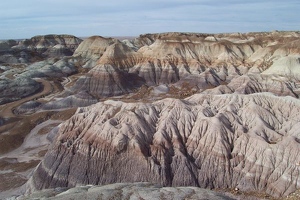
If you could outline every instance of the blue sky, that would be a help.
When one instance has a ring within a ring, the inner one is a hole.
[[[228,0],[128,0],[124,1],[118,0],[40,0],[8,0],[1,3],[0,14],[0,39],[10,39],[29,38],[36,35],[53,34],[72,34],[78,36],[89,36],[93,35],[110,36],[138,36],[138,34],[164,32],[199,32],[206,33],[262,31],[283,30],[300,30],[300,0]]]

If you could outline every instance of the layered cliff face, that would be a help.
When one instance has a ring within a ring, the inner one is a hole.
[[[233,85],[242,80],[239,76],[249,76],[249,80],[257,79],[268,80],[265,84],[257,85],[256,89],[244,88],[244,93],[264,91],[273,92],[272,83],[273,79],[278,79],[278,77],[271,77],[276,75],[288,77],[285,81],[290,85],[295,85],[299,78],[298,74],[300,52],[296,45],[299,43],[299,33],[295,32],[275,32],[271,33],[225,34],[191,34],[179,33],[149,34],[143,35],[129,42],[121,43],[110,38],[92,37],[86,40],[74,54],[78,56],[81,52],[89,58],[93,55],[99,55],[94,58],[98,60],[87,76],[83,76],[76,85],[99,98],[104,93],[111,94],[109,96],[125,94],[133,90],[121,89],[116,93],[108,91],[104,92],[102,88],[96,89],[103,79],[107,79],[106,83],[111,81],[111,79],[105,78],[100,78],[99,72],[105,77],[110,76],[105,67],[110,66],[114,74],[124,73],[140,77],[140,83],[137,88],[141,85],[154,86],[165,84],[179,88],[188,84],[192,90],[199,92],[220,86],[225,93],[235,92],[237,88],[232,88],[229,84]],[[292,87],[286,87],[283,82],[281,91],[274,91],[275,95],[281,92],[284,95],[298,96],[298,86]],[[126,81],[121,85],[132,85],[132,83]],[[122,77],[112,82],[122,82]],[[73,91],[81,91],[76,86]],[[94,44],[101,44],[96,48]],[[282,83],[275,83],[279,85]]]
[[[244,94],[249,94],[265,92],[269,92],[279,96],[290,96],[298,98],[300,93],[299,88],[299,83],[298,79],[287,77],[275,75],[269,75],[251,74],[247,74],[238,77],[234,79],[226,85],[222,85],[206,90],[201,93],[206,94],[229,94],[233,93]]]
[[[51,57],[62,56],[69,56],[73,54],[75,50],[81,42],[82,40],[74,36],[70,35],[45,35],[41,36],[35,36],[28,40],[26,40],[20,43],[19,46],[15,47],[16,48],[20,47],[20,48],[24,47],[26,49],[32,49],[41,54],[45,56]]]
[[[31,63],[49,58],[57,57],[59,58],[65,56],[71,56],[82,40],[74,36],[70,35],[44,35],[42,36],[36,36],[29,39],[18,41],[11,40],[3,42],[0,42],[0,63],[12,64],[23,63]]]
[[[265,74],[277,74],[292,75],[298,71],[293,70],[298,67],[299,49],[295,47],[299,40],[299,34],[286,33],[280,34],[275,33],[255,34],[242,34],[214,35],[192,34],[162,34],[158,35],[156,40],[152,44],[141,47],[138,51],[143,57],[131,70],[137,73],[148,81],[157,84],[162,83],[172,83],[191,75],[197,76],[200,78],[202,73],[212,73],[216,77],[226,82],[237,76],[242,75],[248,72],[253,73],[262,72],[269,68]],[[277,65],[282,66],[282,70],[276,70]],[[215,84],[219,84],[217,81]]]
[[[40,191],[30,195],[29,197],[19,198],[20,200],[31,199],[41,199],[48,200],[52,199],[63,200],[67,199],[80,200],[84,199],[95,200],[117,199],[117,200],[140,199],[150,200],[181,199],[190,200],[194,199],[201,200],[232,200],[234,199],[225,195],[212,191],[195,187],[161,187],[161,186],[149,183],[117,183],[109,185],[101,186],[93,186],[89,185],[85,186],[80,186],[73,188],[69,189],[65,188],[59,188],[50,190],[46,190]]]
[[[277,97],[267,93],[251,95],[194,95],[184,100],[166,99],[149,104],[137,103],[124,103],[117,101],[107,101],[84,108],[79,108],[74,116],[60,126],[56,140],[34,173],[31,184],[38,189],[61,186],[70,187],[80,184],[103,184],[121,182],[149,181],[167,186],[198,186],[206,188],[237,188],[242,191],[248,191],[265,192],[276,197],[287,195],[299,187],[298,175],[299,162],[298,153],[300,149],[299,122],[299,116],[300,108],[298,100],[290,97]]]
[[[32,79],[20,77],[21,78],[16,78],[15,80],[5,79],[0,79],[0,94],[1,92],[0,99],[0,105],[13,101],[15,101],[33,94],[37,92],[42,89],[42,85],[36,81]]]
[[[70,89],[75,92],[75,93],[79,91],[88,91],[92,95],[97,98],[113,96],[117,96],[131,92],[135,89],[141,87],[144,83],[144,79],[140,77],[135,73],[130,73],[128,69],[131,66],[135,64],[135,60],[139,58],[137,53],[123,43],[117,41],[117,42],[105,47],[105,50],[95,66],[85,75],[79,78],[75,85]],[[105,44],[109,43],[111,39],[107,39]]]
[[[68,76],[77,72],[76,65],[78,61],[76,58],[67,56],[72,56],[75,50],[81,42],[82,40],[74,36],[68,35],[46,35],[44,36],[36,36],[29,39],[17,41],[11,40],[0,42],[0,64],[4,66],[0,66],[0,104],[15,101],[28,96],[33,95],[43,89],[43,86],[31,78],[59,78]]]
[[[93,36],[84,40],[78,47],[75,51],[74,54],[74,56],[83,58],[85,62],[85,64],[81,67],[86,68],[91,68],[95,66],[98,60],[103,54],[106,50],[107,47],[117,42],[117,40],[112,38],[106,38],[99,36]]]
[[[146,34],[132,40],[120,41],[116,39],[94,36],[86,39],[82,42],[71,36],[41,36],[20,42],[8,41],[0,43],[0,82],[1,102],[5,104],[0,107],[0,129],[1,143],[5,152],[11,151],[6,148],[12,142],[13,131],[17,132],[18,143],[9,149],[17,148],[27,134],[23,127],[33,128],[42,122],[46,127],[37,129],[45,133],[58,124],[62,119],[66,121],[51,131],[49,136],[53,144],[27,184],[33,189],[64,187],[80,185],[138,181],[158,183],[164,186],[198,186],[208,188],[229,188],[235,192],[252,191],[256,193],[266,193],[275,197],[284,196],[299,189],[298,172],[299,161],[297,154],[299,147],[298,121],[300,86],[299,69],[300,65],[299,32],[274,32],[268,33],[197,34],[193,33],[174,33]],[[17,159],[10,152],[0,158]],[[78,108],[76,113],[70,120],[66,120],[76,110],[71,108]],[[47,121],[52,114],[55,121]],[[8,105],[6,102],[19,100]]]

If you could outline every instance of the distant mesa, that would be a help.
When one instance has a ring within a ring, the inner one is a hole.
[[[32,60],[32,53],[28,53],[29,50],[35,52],[36,60],[42,59],[41,63],[35,62],[22,72],[22,76],[34,78],[45,77],[65,77],[85,70],[89,72],[83,75],[68,89],[74,94],[85,90],[96,99],[122,95],[138,90],[143,85],[150,87],[166,84],[170,87],[189,89],[193,93],[200,92],[227,93],[242,93],[271,92],[277,95],[288,95],[295,96],[299,95],[298,85],[292,84],[293,80],[299,77],[298,67],[300,55],[297,46],[300,34],[296,32],[279,32],[277,33],[258,33],[208,34],[186,33],[171,33],[145,34],[131,40],[120,41],[116,39],[97,36],[93,36],[82,41],[74,36],[64,35],[54,35],[38,36],[19,42],[10,41],[2,42],[2,49],[9,48],[8,52],[19,52],[18,54],[10,53],[3,54],[0,58],[5,63],[20,63],[18,56],[22,55],[23,63]],[[290,78],[291,84],[286,85],[279,79],[272,76],[285,76]],[[45,61],[45,58],[50,58],[68,55],[71,57],[56,61],[49,59]],[[260,84],[245,82],[246,79],[265,82]],[[275,83],[276,88],[272,87]]]
[[[37,36],[30,38],[32,39],[27,39],[19,41],[12,40],[6,41],[0,43],[0,63],[31,63],[40,60],[44,60],[45,58],[54,57],[71,56],[82,40],[74,36],[68,35],[46,35],[44,36]]]

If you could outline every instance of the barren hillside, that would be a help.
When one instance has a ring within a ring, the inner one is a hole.
[[[267,196],[274,198],[282,198],[300,189],[298,184],[300,160],[298,153],[300,149],[299,121],[300,101],[300,32],[275,32],[210,34],[186,33],[169,33],[145,34],[133,39],[120,40],[98,36],[93,36],[82,41],[74,36],[64,35],[37,36],[28,40],[0,42],[0,176],[4,181],[0,186],[0,190],[6,196],[43,189],[61,187],[74,187],[80,185],[100,185],[113,183],[146,182],[172,187],[191,186],[219,190],[235,191],[235,194],[247,194],[249,198]]]

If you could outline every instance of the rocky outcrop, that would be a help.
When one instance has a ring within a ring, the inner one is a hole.
[[[72,55],[75,50],[81,42],[82,40],[74,36],[70,35],[44,35],[40,36],[36,36],[29,39],[23,41],[17,46],[14,48],[19,48],[32,49],[39,53],[49,57],[64,56],[68,56]]]
[[[42,36],[36,36],[29,39],[19,41],[11,40],[0,42],[0,62],[9,64],[24,63],[31,63],[53,57],[59,58],[65,56],[71,56],[82,40],[74,36],[68,35],[44,35]]]
[[[215,92],[220,89],[227,92],[234,92],[237,88],[231,86],[241,81],[246,82],[240,76],[249,76],[249,80],[267,79],[271,76],[260,76],[261,73],[265,75],[286,76],[296,80],[289,81],[286,87],[282,82],[283,91],[282,95],[288,94],[294,96],[299,95],[288,86],[299,79],[298,65],[299,65],[300,52],[296,45],[299,43],[299,32],[271,32],[273,33],[219,34],[173,33],[151,34],[145,34],[131,41],[121,42],[110,38],[92,37],[83,42],[75,53],[75,56],[80,55],[94,61],[94,66],[88,61],[85,66],[94,67],[87,76],[81,78],[76,85],[87,85],[83,88],[96,97],[100,97],[103,93],[102,89],[96,90],[98,84],[103,84],[104,79],[99,76],[92,75],[96,72],[100,72],[107,75],[105,68],[108,66],[113,69],[114,73],[134,74],[142,79],[141,85],[154,86],[165,84],[172,85],[173,83],[177,87],[188,84],[193,91],[202,92],[207,89],[211,89],[220,86]],[[273,92],[269,83],[263,84],[254,89],[249,89],[249,84],[245,84],[244,93],[250,93],[262,91],[266,91]],[[120,92],[116,92],[104,91],[113,95],[118,95],[126,93],[127,89],[121,89]],[[132,85],[125,81],[123,85]],[[273,93],[278,95],[278,90]],[[106,82],[111,80],[106,78]]]
[[[28,114],[33,113],[38,110],[41,106],[42,104],[41,102],[33,101],[29,101],[25,103],[14,109],[14,113],[19,115],[22,114]]]
[[[18,118],[26,117],[30,119],[32,113],[37,112],[36,117],[48,110],[56,110],[50,113],[81,106],[75,115],[49,134],[53,143],[46,156],[34,173],[28,186],[37,189],[62,186],[69,187],[84,184],[103,184],[121,182],[147,181],[165,186],[198,186],[208,188],[235,188],[239,191],[265,192],[276,197],[287,195],[299,188],[298,173],[299,161],[297,155],[299,148],[298,120],[300,87],[299,66],[300,68],[299,32],[273,32],[269,33],[198,34],[194,33],[177,33],[145,34],[133,40],[120,41],[116,39],[97,36],[90,37],[82,42],[73,36],[41,36],[18,42],[14,41],[0,42],[0,86],[1,102],[13,101],[42,91],[37,94],[2,108],[3,114],[2,130],[19,114]],[[124,103],[120,101],[103,101],[111,97],[133,103]],[[29,78],[48,78],[34,81]]]
[[[34,80],[29,78],[21,77],[12,80],[10,79],[0,79],[0,95],[1,93],[0,100],[0,105],[3,104],[20,99],[33,94],[37,92],[42,89],[42,85]]]
[[[12,54],[12,50],[11,48],[16,45],[17,45],[17,42],[14,40],[8,40],[6,41],[0,41],[0,63],[11,63],[18,62],[18,58],[17,58],[13,55]]]
[[[278,74],[284,76],[291,77],[295,77],[293,76],[299,77],[300,73],[300,59],[299,55],[294,55],[284,56],[284,55],[279,58],[275,59],[274,60],[272,64],[268,69],[263,72],[265,74]]]
[[[244,94],[249,94],[265,92],[269,92],[279,96],[290,96],[298,98],[300,94],[299,88],[298,79],[276,75],[251,74],[243,75],[238,77],[234,79],[226,85],[221,85],[217,87],[203,91],[202,94],[229,94],[233,93]]]
[[[83,58],[85,63],[82,67],[85,68],[90,68],[94,67],[98,60],[103,54],[108,46],[109,46],[115,43],[118,40],[111,38],[106,38],[99,36],[93,36],[84,40],[78,47],[74,53],[74,56]]]
[[[164,186],[199,186],[205,188],[236,188],[241,191],[265,192],[275,197],[285,196],[299,188],[299,177],[298,170],[300,161],[297,156],[300,149],[299,122],[299,115],[300,109],[298,100],[291,97],[277,97],[267,93],[250,95],[229,94],[225,95],[194,95],[184,100],[166,99],[149,104],[139,103],[125,103],[118,101],[107,101],[84,108],[79,108],[74,116],[59,126],[58,137],[34,173],[30,183],[31,187],[39,189],[57,187],[72,187],[79,184],[103,184],[119,182],[128,182],[145,181],[162,184]]]
[[[87,93],[83,91],[80,92],[75,95],[71,95],[67,97],[59,99],[60,100],[49,102],[47,103],[42,106],[41,105],[41,110],[53,110],[71,108],[83,107],[88,106],[94,104],[98,102],[98,100],[94,98],[90,95]]]
[[[202,74],[208,72],[213,73],[216,78],[226,82],[230,82],[235,77],[251,72],[261,72],[268,68],[274,59],[277,59],[275,52],[286,44],[279,41],[286,36],[282,35],[277,38],[271,38],[271,34],[262,35],[258,33],[254,34],[237,34],[219,35],[197,34],[170,33],[156,35],[156,39],[152,44],[141,47],[137,52],[143,57],[129,71],[137,73],[149,83],[159,84],[162,83],[173,83],[191,76],[195,79],[201,79]],[[290,38],[289,41],[294,41],[299,38]],[[207,39],[209,38],[215,38],[215,40]],[[276,46],[273,45],[276,40]],[[214,81],[219,85],[218,81]]]
[[[149,183],[117,183],[109,185],[101,186],[80,186],[73,188],[69,189],[65,188],[59,188],[47,190],[40,191],[30,195],[26,197],[19,197],[19,199],[35,199],[39,198],[47,200],[48,199],[61,199],[59,200],[70,199],[79,200],[84,199],[95,200],[116,199],[120,200],[135,199],[143,199],[148,200],[155,199],[159,200],[170,199],[187,200],[191,199],[204,200],[208,199],[213,200],[229,200],[234,199],[225,195],[212,191],[195,187],[161,187],[161,186]]]
[[[78,61],[76,58],[70,57],[65,57],[60,59],[55,58],[45,59],[45,60],[28,65],[22,64],[19,65],[15,64],[1,67],[0,69],[3,69],[3,72],[0,71],[0,104],[2,104],[17,100],[32,95],[42,89],[42,84],[36,82],[33,78],[52,78],[52,79],[70,76],[71,75],[77,72],[77,67],[76,65]]]
[[[19,63],[19,61],[18,57],[13,55],[14,54],[6,53],[4,55],[0,55],[0,63],[11,63],[9,64],[14,63]]]
[[[144,80],[135,73],[130,73],[128,67],[134,65],[136,59],[138,59],[138,54],[133,50],[121,42],[118,41],[108,46],[107,46],[105,51],[101,57],[97,62],[97,65],[92,69],[84,76],[79,79],[71,89],[74,92],[87,91],[92,95],[97,98],[112,96],[116,96],[128,93],[139,87],[144,84]],[[101,37],[101,41],[103,40]]]
[[[34,101],[29,101],[19,106],[14,109],[14,113],[18,115],[30,114],[34,113],[38,111],[57,110],[60,110],[72,108],[83,107],[88,106],[94,104],[98,102],[98,99],[93,98],[92,96],[85,92],[82,91],[74,95],[61,94],[66,96],[67,97],[61,97],[49,102]]]
[[[13,40],[9,40],[5,41],[0,41],[0,52],[6,52],[11,50],[10,48],[16,45],[17,45],[17,41]]]
[[[22,73],[21,72],[18,76],[30,78],[40,78],[49,77],[53,78],[58,77],[65,77],[73,74],[77,72],[77,68],[75,66],[77,60],[73,58],[63,58],[59,60],[55,59],[51,58],[53,59],[49,59],[32,64],[25,68]]]
[[[80,77],[71,90],[75,93],[82,91],[86,91],[93,96],[97,98],[101,98],[106,97],[122,95],[134,91],[134,89],[139,88],[144,82],[144,80],[135,74],[126,72],[115,67],[111,65],[98,65],[91,70],[87,75]]]

